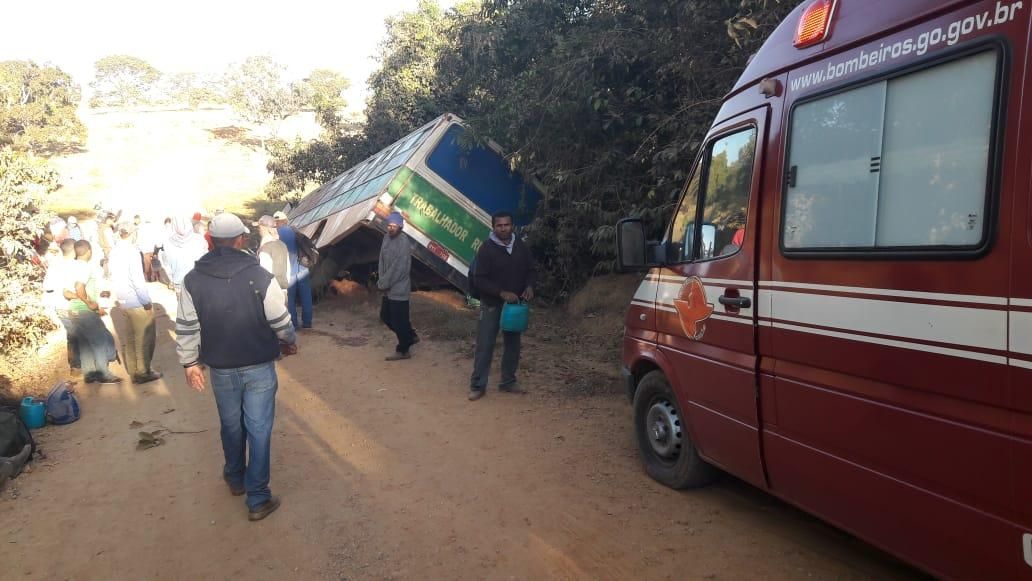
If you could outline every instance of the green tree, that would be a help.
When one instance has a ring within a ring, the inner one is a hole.
[[[111,55],[102,58],[95,63],[95,77],[90,86],[94,92],[90,100],[90,106],[95,108],[104,106],[121,107],[134,106],[149,103],[150,91],[161,77],[161,73],[147,62],[137,57],[126,55]]]
[[[265,56],[251,56],[242,63],[231,67],[224,79],[227,101],[244,120],[264,127],[271,132],[273,124],[300,111],[301,105],[298,93],[283,77],[286,67]],[[266,138],[262,136],[262,146],[264,150]]]
[[[343,93],[350,88],[350,81],[340,73],[329,69],[314,69],[309,76],[296,85],[303,106],[315,112],[317,120],[330,135],[336,135],[340,133],[342,121],[339,116],[340,111],[347,107],[347,102]]]
[[[42,159],[15,151],[8,147],[0,150],[0,354],[7,354],[39,343],[46,333],[56,327],[41,306],[40,296],[42,273],[34,247],[42,237],[49,215],[42,211],[44,196],[57,188],[57,175]]]
[[[9,145],[18,150],[30,150],[40,153],[49,153],[83,145],[87,131],[76,114],[81,92],[69,75],[50,65],[40,66],[30,61],[0,61],[0,146]]]
[[[416,10],[402,13],[386,20],[387,31],[378,56],[380,68],[370,76],[368,83],[371,94],[367,102],[365,133],[372,142],[371,147],[374,151],[389,144],[442,112],[435,101],[434,94],[438,60],[449,42],[446,30],[449,24],[445,13],[434,0],[420,0]]]

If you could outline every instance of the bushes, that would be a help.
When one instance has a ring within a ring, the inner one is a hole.
[[[42,211],[42,203],[45,195],[56,189],[57,177],[44,160],[6,148],[0,151],[0,353],[6,355],[37,345],[45,335],[55,327],[41,303],[41,280],[44,272],[34,246],[42,239],[49,216]]]

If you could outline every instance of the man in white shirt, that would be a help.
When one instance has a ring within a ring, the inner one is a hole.
[[[158,379],[163,376],[151,368],[156,339],[153,305],[148,291],[138,248],[133,241],[136,226],[128,222],[122,222],[116,228],[116,242],[109,255],[109,271],[117,305],[112,311],[112,319],[123,353],[123,362],[134,384],[144,384]]]
[[[206,240],[202,236],[195,233],[189,219],[181,216],[175,216],[172,220],[169,236],[164,245],[161,257],[161,263],[178,296],[180,292],[185,276],[193,269],[196,262],[208,252]]]
[[[42,284],[44,293],[43,299],[45,306],[52,310],[66,331],[68,364],[73,373],[80,371],[81,367],[79,352],[74,326],[69,316],[68,309],[68,300],[65,293],[74,294],[74,282],[70,279],[72,266],[75,261],[74,239],[68,238],[60,243],[60,256],[50,262]]]

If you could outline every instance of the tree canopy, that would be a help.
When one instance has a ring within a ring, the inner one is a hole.
[[[90,86],[94,92],[90,100],[90,107],[102,107],[106,106],[119,107],[134,106],[148,103],[150,99],[150,92],[161,77],[161,72],[142,59],[128,55],[111,55],[102,58],[95,63],[95,77]]]
[[[296,85],[301,100],[302,106],[315,112],[317,118],[327,131],[337,134],[341,123],[339,112],[348,106],[343,93],[350,88],[350,81],[339,72],[328,69],[315,69],[304,79]]]
[[[53,152],[83,144],[87,131],[76,114],[81,92],[69,75],[58,68],[50,65],[40,66],[30,61],[0,61],[0,147],[7,145],[19,150],[30,150],[42,153]]]
[[[743,69],[749,57],[793,6],[776,0],[639,0],[631,3],[612,0],[490,0],[462,2],[445,12],[435,2],[423,0],[417,9],[387,20],[387,36],[380,48],[380,68],[371,76],[366,123],[355,132],[279,154],[269,166],[281,191],[286,183],[298,187],[331,177],[443,112],[453,112],[466,120],[479,140],[489,137],[507,149],[513,166],[540,179],[549,192],[528,232],[532,248],[543,267],[542,290],[559,299],[576,288],[588,275],[613,267],[615,221],[624,215],[643,216],[657,230],[669,218],[699,147],[722,99]]]
[[[42,211],[44,196],[58,187],[56,173],[47,166],[45,160],[6,148],[0,150],[0,238],[0,354],[37,344],[54,325],[40,303],[40,286],[42,270],[35,262],[35,244],[43,233],[49,215]]]
[[[301,100],[295,88],[284,79],[285,66],[266,56],[251,56],[238,65],[231,67],[227,73],[224,81],[227,101],[244,120],[260,125],[265,125],[271,122],[281,120],[299,111],[301,107]]]

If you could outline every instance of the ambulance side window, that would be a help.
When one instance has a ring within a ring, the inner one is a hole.
[[[672,225],[669,241],[671,250],[668,257],[671,262],[685,262],[698,259],[709,259],[733,254],[739,250],[744,240],[747,210],[752,183],[756,141],[756,127],[751,127],[719,138],[711,143],[704,158],[690,181]],[[701,225],[697,224],[701,196],[703,201]],[[700,182],[705,179],[705,188],[700,192]]]
[[[794,108],[790,125],[789,156],[783,214],[782,245],[785,250],[831,251],[838,250],[949,250],[978,248],[986,240],[989,187],[999,52],[985,51],[799,104]]]
[[[705,259],[734,254],[740,249],[744,241],[747,211],[752,184],[756,139],[756,128],[751,128],[723,138],[715,143],[711,152],[707,175],[703,212],[703,242],[699,257]],[[708,227],[714,229],[711,237],[705,235]]]

